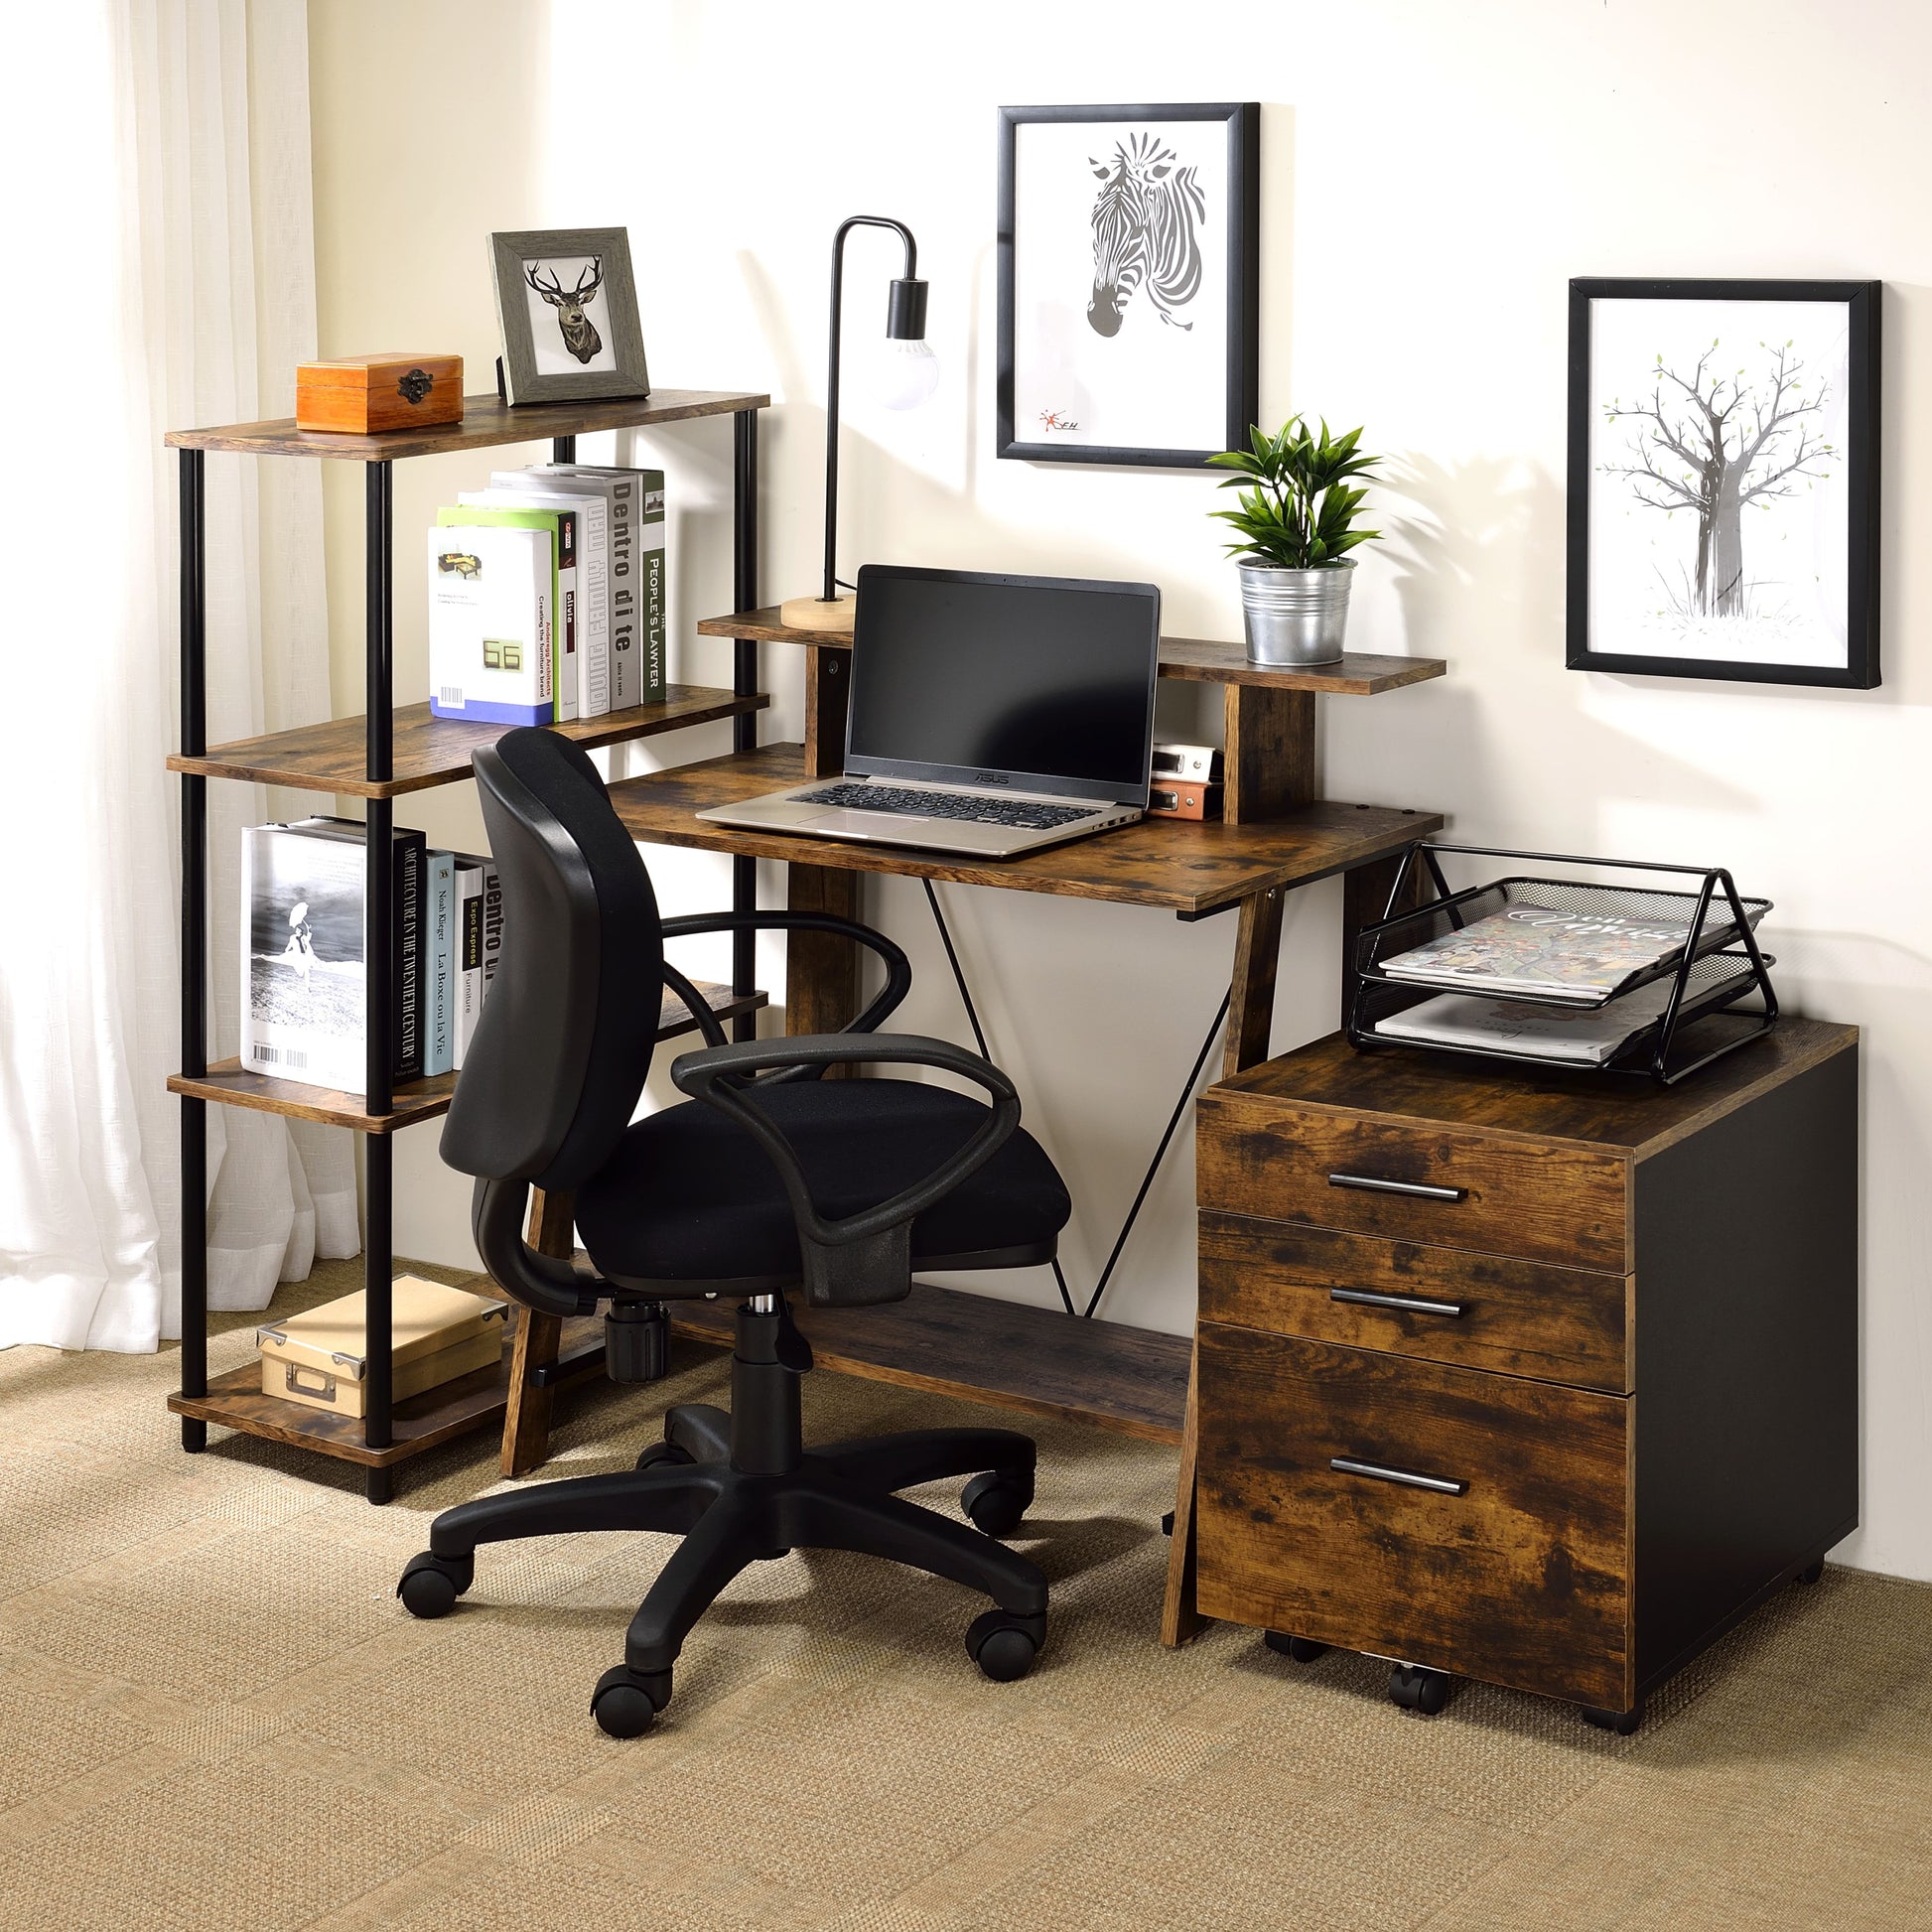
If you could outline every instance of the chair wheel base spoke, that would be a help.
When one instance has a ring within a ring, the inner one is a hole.
[[[411,1615],[423,1619],[436,1619],[451,1612],[457,1598],[471,1587],[474,1580],[474,1554],[458,1557],[442,1557],[426,1551],[408,1562],[395,1592]]]
[[[600,1728],[614,1738],[632,1738],[649,1730],[658,1713],[668,1705],[671,1695],[671,1671],[638,1673],[621,1664],[604,1672],[593,1692],[592,1712]]]
[[[966,1632],[966,1649],[985,1677],[994,1682],[1014,1682],[1029,1675],[1045,1640],[1045,1614],[1028,1615],[994,1608],[975,1619]]]

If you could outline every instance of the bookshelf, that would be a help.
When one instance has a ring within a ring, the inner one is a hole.
[[[180,750],[167,760],[182,782],[182,959],[181,1069],[168,1083],[179,1099],[184,1201],[207,1198],[207,1107],[235,1106],[346,1127],[365,1136],[363,1273],[370,1332],[366,1417],[354,1422],[263,1395],[254,1365],[208,1380],[206,1221],[184,1215],[181,1389],[168,1399],[189,1453],[205,1449],[210,1422],[362,1466],[370,1502],[389,1501],[396,1464],[459,1434],[500,1423],[510,1399],[509,1361],[399,1405],[393,1402],[390,1334],[394,1134],[446,1111],[456,1082],[451,1074],[395,1085],[392,1079],[391,890],[393,799],[470,777],[470,754],[507,729],[431,718],[426,702],[396,707],[393,671],[393,464],[411,457],[550,440],[555,461],[574,462],[578,435],[729,415],[734,425],[734,603],[743,610],[757,605],[758,424],[768,395],[735,391],[657,390],[650,397],[511,408],[492,395],[467,397],[462,422],[368,437],[303,432],[290,420],[169,432],[165,442],[180,454]],[[209,1064],[207,1031],[208,780],[261,782],[358,797],[365,801],[368,988],[365,1092],[344,1093],[251,1073],[232,1059]],[[209,748],[207,742],[205,463],[208,452],[362,463],[365,481],[365,695],[362,715]],[[736,638],[731,689],[671,685],[663,701],[553,728],[589,749],[731,719],[737,751],[755,749],[760,709],[757,639]],[[765,996],[753,985],[753,933],[734,934],[732,984],[697,989],[737,1037],[749,1037]],[[697,1019],[670,995],[660,1012],[659,1039],[696,1030]],[[733,907],[755,905],[754,861],[733,864]]]

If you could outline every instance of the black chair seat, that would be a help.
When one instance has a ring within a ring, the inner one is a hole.
[[[795,1278],[801,1265],[797,1228],[776,1170],[755,1140],[717,1110],[694,1101],[663,1110],[629,1126],[610,1162],[576,1193],[576,1221],[594,1264],[605,1275],[662,1282],[776,1276]],[[936,1085],[897,1079],[805,1081],[759,1088],[758,1099],[795,1150],[820,1215],[835,1220],[875,1205],[929,1173],[963,1145],[988,1114],[982,1102]],[[1050,1243],[1071,1215],[1070,1197],[1047,1156],[1024,1129],[1015,1131],[989,1162],[912,1223],[913,1258],[965,1256]]]

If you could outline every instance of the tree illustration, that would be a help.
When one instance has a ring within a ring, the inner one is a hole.
[[[1696,563],[1687,602],[1692,615],[1725,617],[1745,615],[1741,516],[1746,505],[1792,494],[1802,478],[1815,477],[1835,452],[1813,428],[1828,393],[1824,381],[1807,393],[1803,361],[1792,353],[1792,342],[1765,349],[1765,365],[1753,380],[1742,366],[1730,377],[1718,374],[1710,367],[1721,346],[1716,338],[1687,377],[1666,366],[1658,354],[1650,398],[1625,405],[1617,398],[1605,407],[1606,421],[1636,423],[1624,464],[1605,464],[1606,473],[1630,479],[1638,503],[1672,514],[1689,510],[1698,518]]]

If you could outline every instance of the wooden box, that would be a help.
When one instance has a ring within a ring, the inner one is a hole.
[[[384,352],[300,364],[297,371],[296,424],[300,430],[353,434],[372,434],[459,422],[464,415],[463,359],[460,355]]]
[[[509,1304],[406,1275],[392,1285],[392,1397],[398,1402],[500,1359]],[[263,1393],[336,1414],[358,1417],[365,1413],[367,1365],[364,1296],[360,1291],[258,1329]]]

